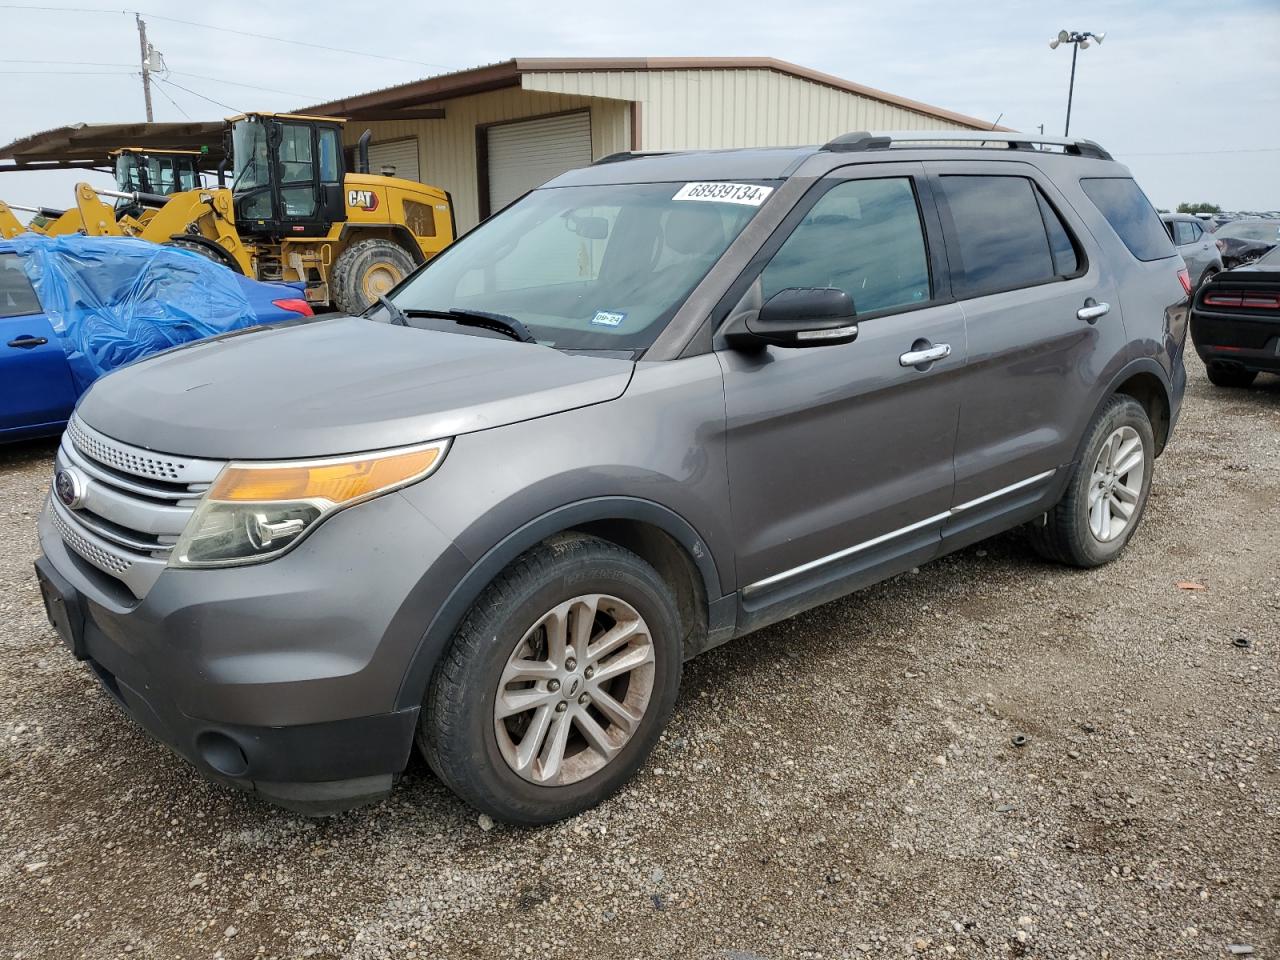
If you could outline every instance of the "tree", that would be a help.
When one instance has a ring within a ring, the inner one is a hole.
[[[1209,213],[1214,214],[1221,212],[1221,207],[1215,204],[1202,202],[1196,203],[1191,203],[1183,202],[1178,205],[1177,212],[1187,214]]]

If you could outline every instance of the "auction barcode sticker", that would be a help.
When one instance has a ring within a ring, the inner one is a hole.
[[[723,202],[754,206],[760,206],[773,191],[773,187],[759,185],[722,182],[691,182],[686,184],[674,195],[673,200]]]

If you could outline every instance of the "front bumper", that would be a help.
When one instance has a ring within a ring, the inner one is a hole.
[[[469,566],[459,552],[400,495],[392,493],[337,514],[290,553],[269,563],[220,569],[164,570],[142,601],[66,547],[47,504],[38,524],[43,555],[37,562],[38,573],[66,598],[81,624],[79,651],[109,694],[131,718],[210,778],[250,790],[277,804],[312,815],[332,812],[385,796],[409,760],[419,707],[396,708],[396,699],[409,664],[437,607]]]

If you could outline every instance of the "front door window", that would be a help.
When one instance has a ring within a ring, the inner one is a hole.
[[[287,219],[311,219],[316,215],[317,200],[315,184],[315,170],[312,147],[312,128],[305,124],[281,123],[280,128],[281,135],[277,151],[277,162],[281,187],[280,192],[283,217]]]

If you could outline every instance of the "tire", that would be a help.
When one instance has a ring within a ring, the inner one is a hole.
[[[1196,288],[1197,290],[1213,279],[1219,272],[1216,268],[1210,267],[1205,270]]]
[[[1100,566],[1118,557],[1140,523],[1149,494],[1155,448],[1153,429],[1145,410],[1134,398],[1115,394],[1103,407],[1088,431],[1082,455],[1059,502],[1046,515],[1044,524],[1029,527],[1031,544],[1044,558],[1083,568]],[[1110,465],[1123,468],[1132,456],[1132,440],[1138,440],[1140,477],[1134,470],[1110,471]],[[1099,460],[1105,452],[1122,451],[1121,462],[1104,463]],[[1128,517],[1121,517],[1121,502],[1132,508]],[[1107,447],[1118,436],[1121,447]]]
[[[236,273],[240,272],[239,267],[229,253],[221,252],[223,248],[214,242],[210,241],[204,243],[180,238],[172,238],[163,242],[162,245],[196,253],[206,259],[224,266]]]
[[[343,313],[354,315],[361,313],[374,302],[379,294],[384,294],[416,268],[416,263],[411,254],[396,243],[382,239],[368,239],[351,244],[338,257],[332,273],[332,299],[335,306]]]
[[[1209,362],[1205,367],[1209,381],[1216,386],[1224,388],[1247,388],[1256,380],[1257,372],[1238,367]]]
[[[608,541],[570,533],[545,542],[522,554],[488,586],[462,623],[437,667],[425,700],[416,740],[424,757],[441,780],[471,806],[504,822],[521,825],[547,824],[584,811],[616,792],[644,763],[671,715],[679,688],[683,656],[678,606],[673,592],[654,569],[636,555]],[[573,638],[574,623],[591,623],[592,635],[586,646],[597,650],[606,632],[627,637],[622,646],[594,654],[584,663],[572,662],[579,649]],[[557,658],[548,619],[555,611],[569,612],[563,655]],[[618,670],[623,658],[635,668],[603,681],[592,673]],[[609,719],[619,705],[633,716],[629,725]],[[538,679],[503,680],[518,674],[536,664]],[[555,762],[556,734],[563,729],[563,761]],[[598,748],[592,748],[584,731],[593,722]],[[501,719],[496,709],[501,697],[512,714]],[[599,602],[592,620],[577,618]],[[575,598],[599,598],[577,607]],[[538,705],[515,710],[525,700]]]

